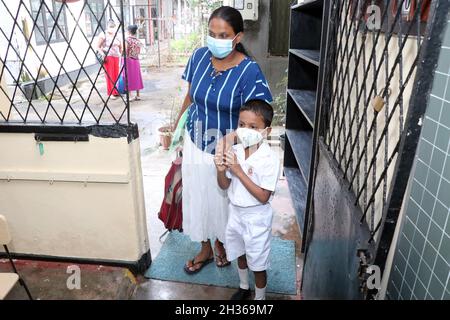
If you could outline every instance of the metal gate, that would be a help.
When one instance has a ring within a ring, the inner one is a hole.
[[[449,4],[448,0],[440,1],[375,0],[369,1],[343,0],[331,0],[330,9],[327,52],[324,64],[321,103],[321,119],[319,156],[320,161],[329,161],[350,196],[352,216],[346,222],[350,223],[349,233],[358,235],[343,234],[339,236],[361,242],[347,247],[360,249],[346,253],[345,264],[359,265],[358,275],[348,275],[346,282],[353,276],[359,276],[361,293],[371,298],[377,292],[368,290],[365,284],[368,275],[367,268],[374,263],[383,270],[402,203],[420,132],[421,123],[432,82],[444,26],[447,19]],[[323,221],[334,216],[329,212],[319,211],[325,206],[316,206],[318,202],[331,201],[314,195],[311,223],[308,229],[310,233],[305,265],[306,277],[315,262],[308,258],[315,245],[314,231],[324,226],[317,225],[317,221]],[[318,181],[319,166],[315,165],[315,187],[326,182]],[[355,288],[342,283],[344,289],[351,291]]]
[[[103,2],[100,8],[95,5],[98,1],[80,1],[72,3],[64,1],[19,0],[19,1],[0,0],[1,11],[4,16],[0,31],[2,48],[0,52],[0,62],[3,66],[0,71],[0,78],[7,77],[7,88],[0,87],[1,92],[10,104],[8,110],[0,111],[0,121],[9,123],[104,124],[130,124],[129,101],[128,93],[119,96],[118,100],[113,103],[112,96],[104,89],[99,89],[105,86],[104,80],[114,83],[114,89],[118,89],[118,78],[112,78],[106,71],[104,64],[99,64],[96,57],[97,35],[106,29],[105,20],[113,19],[119,26],[115,30],[110,46],[106,48],[106,55],[110,52],[114,41],[125,42],[124,20],[122,7],[114,7],[109,0]],[[122,64],[118,73],[127,75],[126,64]],[[15,61],[18,68],[14,68],[10,61]]]
[[[113,65],[97,56],[98,35],[105,31],[110,18],[115,22],[111,38],[103,49],[107,55],[112,52],[114,42],[125,45],[125,33],[123,1],[101,0],[0,0],[0,140],[2,155],[0,159],[0,210],[14,226],[14,256],[22,258],[77,261],[110,265],[125,265],[137,272],[144,272],[151,261],[146,223],[140,156],[138,126],[131,122],[129,94],[127,88],[126,49],[121,54],[115,53]],[[119,78],[123,78],[125,93],[119,89]],[[127,237],[116,237],[122,233]]]

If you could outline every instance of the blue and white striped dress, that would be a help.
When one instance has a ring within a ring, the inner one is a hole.
[[[254,61],[247,57],[238,65],[223,72],[216,77],[211,59],[212,55],[206,46],[196,50],[191,57],[182,77],[191,84],[190,96],[193,103],[189,109],[187,129],[193,142],[202,150],[213,154],[218,139],[237,128],[240,107],[248,101],[254,99],[259,99],[271,102],[272,96],[266,80],[258,64]]]
[[[270,102],[272,98],[267,82],[258,64],[247,57],[238,65],[215,76],[211,60],[212,56],[208,48],[200,48],[195,51],[191,57],[182,78],[191,83],[190,96],[193,103],[189,108],[187,124],[187,132],[190,137],[185,139],[183,150],[182,175],[183,181],[183,230],[185,234],[189,235],[192,241],[204,241],[218,239],[223,243],[225,239],[225,230],[228,219],[228,208],[229,202],[226,191],[220,189],[217,182],[217,175],[214,163],[214,151],[218,138],[237,128],[240,107],[246,102],[253,99],[261,99]]]

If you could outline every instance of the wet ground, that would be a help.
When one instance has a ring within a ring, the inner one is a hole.
[[[67,264],[32,261],[32,262],[19,261],[18,266],[33,294],[40,299],[187,299],[191,300],[204,299],[228,299],[235,289],[145,279],[141,276],[134,277],[126,269],[100,266],[81,266],[81,273],[90,280],[82,290],[68,290],[66,283],[68,275]],[[138,124],[140,133],[141,155],[148,229],[152,256],[157,257],[162,244],[159,240],[160,235],[164,233],[165,228],[157,216],[163,195],[164,178],[170,166],[173,155],[162,149],[158,132],[159,127],[169,124],[181,105],[187,88],[186,84],[181,78],[183,67],[164,68],[148,68],[144,73],[145,88],[141,94],[142,101],[131,102],[131,119]],[[275,214],[273,222],[273,235],[296,242],[297,270],[297,280],[298,294],[294,296],[268,295],[268,299],[300,299],[300,281],[302,262],[300,251],[300,237],[291,202],[286,180],[281,176],[276,194],[272,203]],[[9,295],[8,299],[22,299],[27,297],[18,284]],[[283,128],[275,128],[273,134],[276,140],[272,141],[273,149],[283,155],[276,138]],[[117,110],[121,109],[120,102],[116,100],[111,105],[111,109]],[[7,263],[0,263],[0,271],[8,270]]]

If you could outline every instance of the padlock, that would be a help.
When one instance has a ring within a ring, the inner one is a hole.
[[[385,102],[383,98],[381,96],[377,95],[372,100],[372,105],[374,109],[376,112],[380,112],[383,108],[385,104]]]

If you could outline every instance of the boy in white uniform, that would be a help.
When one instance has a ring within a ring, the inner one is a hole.
[[[279,158],[264,139],[270,134],[273,115],[273,108],[263,100],[251,100],[240,109],[238,128],[235,132],[239,143],[235,145],[227,152],[223,150],[216,150],[215,162],[217,169],[218,183],[222,189],[227,190],[230,201],[228,222],[225,237],[225,246],[229,262],[238,258],[238,267],[240,282],[240,288],[230,299],[235,300],[244,300],[249,298],[251,294],[248,278],[248,268],[255,273],[255,300],[264,300],[267,280],[266,270],[269,264],[269,258],[271,237],[272,213],[270,202],[276,187],[280,169],[280,162]]]

